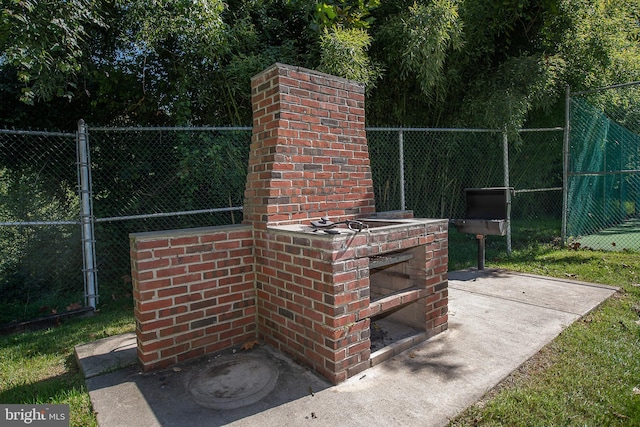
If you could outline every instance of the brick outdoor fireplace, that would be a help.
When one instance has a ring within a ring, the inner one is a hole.
[[[411,212],[376,213],[365,129],[363,86],[359,83],[297,67],[277,63],[252,79],[253,127],[242,225],[136,234],[130,236],[139,359],[146,371],[258,339],[293,357],[336,384],[447,328],[447,220],[412,218]],[[378,350],[372,350],[372,322],[390,321],[418,332]],[[313,227],[313,225],[354,221],[355,226]]]

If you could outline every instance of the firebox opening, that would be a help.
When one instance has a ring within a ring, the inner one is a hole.
[[[370,281],[370,296],[372,302],[388,296],[408,291],[414,289],[419,289],[424,287],[423,281],[425,277],[424,258],[424,251],[418,247],[401,251],[391,252],[380,255],[369,257]]]
[[[426,275],[427,277],[425,251],[419,247],[415,247],[406,250],[390,252],[375,256],[369,257],[370,300],[372,305],[377,305],[381,309],[371,318],[370,335],[372,361],[374,365],[379,358],[376,354],[390,356],[425,339],[427,334],[426,321]]]
[[[370,348],[372,355],[372,359],[375,359],[375,352],[382,351],[390,347],[394,347],[400,345],[408,339],[411,340],[412,344],[422,341],[426,338],[425,329],[413,327],[396,320],[393,316],[385,314],[371,318],[370,331]],[[403,309],[395,311],[397,312]]]

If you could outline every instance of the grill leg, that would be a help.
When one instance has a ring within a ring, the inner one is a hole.
[[[485,236],[483,235],[476,235],[476,236],[478,243],[478,270],[484,270],[485,264]]]

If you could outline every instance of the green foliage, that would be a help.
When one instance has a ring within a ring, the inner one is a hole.
[[[81,70],[83,57],[89,53],[84,49],[89,33],[88,27],[106,25],[100,14],[99,5],[92,0],[46,1],[29,0],[15,1],[4,1],[0,13],[0,52],[3,52],[0,62],[12,67],[16,70],[18,81],[22,87],[20,98],[25,103],[32,104],[37,100],[49,100],[55,96],[70,97],[75,86],[75,78]]]
[[[501,2],[465,1],[460,8],[461,19],[464,23],[465,48],[452,54],[447,64],[452,67],[450,77],[453,81],[451,98],[455,99],[456,106],[453,121],[456,125],[500,129],[508,128],[511,137],[517,137],[514,131],[522,126],[534,111],[539,110],[546,112],[558,101],[563,87],[564,58],[540,47],[539,33],[546,19],[554,14],[555,0],[539,2],[523,0],[515,2]]]
[[[640,11],[640,2],[633,0],[623,2],[576,0],[565,0],[560,2],[559,11],[549,22],[546,30],[548,34],[556,34],[547,38],[547,47],[554,47],[565,59],[568,65],[568,75],[567,80],[575,90],[640,80],[640,73],[638,37],[640,29],[637,18]]]
[[[178,162],[177,175],[180,181],[180,191],[179,202],[176,208],[187,209],[203,209],[202,200],[208,200],[211,207],[215,204],[224,204],[228,207],[241,206],[243,202],[242,197],[245,187],[248,151],[246,145],[238,143],[238,139],[242,140],[246,136],[247,132],[238,132],[239,139],[230,137],[229,132],[216,134],[203,132],[196,135],[178,135],[179,144],[178,149],[180,158]]]
[[[315,31],[322,32],[329,28],[343,28],[364,29],[369,28],[374,19],[370,15],[373,10],[380,6],[380,0],[329,0],[316,3],[303,0],[289,0],[289,3],[298,8],[306,9],[307,19],[311,21],[310,28]]]
[[[321,56],[320,63],[318,67],[320,71],[358,81],[365,84],[369,88],[374,88],[376,79],[380,77],[381,71],[378,67],[373,64],[366,52],[370,46],[371,38],[366,31],[359,29],[346,29],[336,28],[330,31],[326,29],[320,40],[321,52]]]
[[[140,75],[141,91],[137,91],[141,104],[131,106],[137,114],[141,107],[155,108],[156,114],[170,117],[173,123],[184,124],[190,123],[193,112],[193,104],[201,102],[199,98],[203,96],[203,73],[216,66],[227,45],[224,38],[228,28],[222,20],[223,2],[215,0],[169,0],[157,1],[137,0],[132,2],[122,1],[120,13],[122,30],[118,33],[121,45],[114,59],[119,66],[116,70],[122,67],[134,68]],[[155,102],[153,106],[145,102],[148,96]],[[131,121],[130,117],[122,117],[126,121]]]
[[[175,0],[164,2],[133,2],[131,11],[123,6],[121,11],[123,28],[121,32],[124,43],[114,58],[117,64],[116,71],[125,71],[125,77],[137,72],[138,78],[125,89],[136,96],[129,103],[126,116],[121,116],[119,122],[129,124],[194,124],[245,125],[251,121],[250,90],[250,78],[275,61],[297,63],[298,15],[281,2],[238,2],[232,6],[211,0],[195,2]]]
[[[299,64],[303,60],[299,50],[299,44],[304,42],[304,37],[301,33],[300,16],[282,4],[273,4],[247,3],[247,8],[227,13],[231,16],[225,16],[225,20],[232,22],[226,35],[227,49],[217,65],[207,74],[208,80],[201,82],[205,86],[202,92],[207,97],[197,103],[202,115],[201,123],[206,124],[232,125],[243,126],[251,123],[252,113],[250,86],[250,78],[276,62]]]
[[[437,121],[445,107],[444,102],[450,92],[451,84],[451,71],[448,62],[449,56],[463,47],[463,22],[459,18],[459,7],[457,3],[449,0],[440,0],[433,2],[419,2],[406,4],[399,2],[380,11],[382,15],[377,18],[376,25],[372,28],[373,40],[371,52],[373,58],[386,71],[368,103],[367,115],[370,125],[397,125],[412,126],[439,125]]]
[[[120,1],[126,9],[125,21],[128,27],[138,31],[133,32],[131,42],[135,43],[137,48],[143,51],[157,51],[163,48],[163,44],[172,40],[179,44],[184,53],[192,54],[197,53],[214,61],[220,49],[226,27],[221,18],[221,14],[224,8],[223,2],[218,0],[136,0],[134,1]]]
[[[550,56],[542,54],[534,56],[524,55],[507,59],[491,75],[484,75],[476,80],[466,95],[460,121],[468,125],[497,129],[506,128],[512,138],[517,138],[517,130],[523,128],[530,113],[533,109],[548,110],[560,99],[559,89],[562,85],[565,68],[565,63],[561,56]]]
[[[319,1],[291,0],[131,0],[43,2],[27,1],[5,2],[0,17],[0,47],[4,51],[0,65],[0,90],[5,99],[21,98],[33,105],[4,103],[0,109],[3,124],[66,128],[81,117],[93,125],[247,125],[251,122],[250,78],[276,61],[322,70],[364,82],[367,86],[367,117],[369,126],[486,127],[512,130],[531,120],[550,125],[562,125],[562,117],[548,118],[551,111],[558,112],[567,82],[576,90],[640,79],[639,0],[610,1],[568,0],[526,0],[491,2],[484,0],[331,0]]]
[[[450,50],[460,50],[462,46],[462,23],[460,22],[456,2],[448,0],[438,0],[425,5],[417,3],[408,8],[408,14],[399,16],[399,30],[397,36],[403,47],[397,46],[400,57],[400,76],[405,79],[410,75],[416,79],[423,94],[428,97],[433,97],[433,93],[440,94],[439,100],[443,99],[445,77],[443,73],[445,61]],[[398,30],[392,26],[392,31]]]

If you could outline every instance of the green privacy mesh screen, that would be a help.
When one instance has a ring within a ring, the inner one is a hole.
[[[629,102],[630,92],[622,96],[593,96],[589,99],[572,97],[570,107],[570,123],[567,219],[567,237],[584,245],[596,249],[620,250],[625,249],[640,250],[640,137],[634,127],[639,126],[636,103]],[[637,88],[627,90],[636,92]]]

